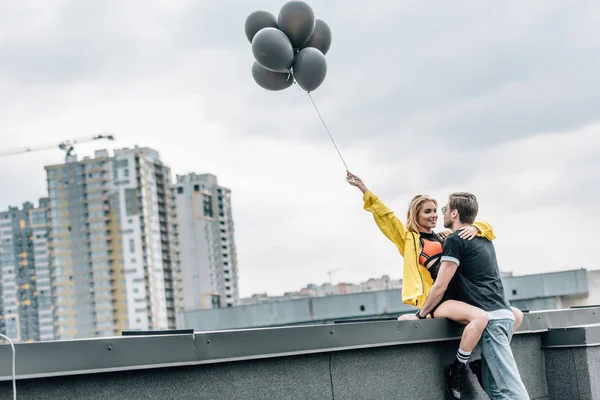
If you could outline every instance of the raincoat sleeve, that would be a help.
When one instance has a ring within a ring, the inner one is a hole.
[[[404,255],[404,248],[406,239],[408,232],[404,225],[384,203],[379,200],[377,196],[370,191],[366,191],[363,197],[364,205],[364,210],[371,212],[377,225],[383,234],[398,247],[401,254]]]
[[[491,225],[489,223],[485,222],[479,222],[477,221],[473,223],[473,225],[478,228],[479,232],[477,235],[478,236],[484,237],[491,241],[493,241],[496,237]]]

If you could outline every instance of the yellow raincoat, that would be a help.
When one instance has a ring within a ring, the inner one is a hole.
[[[418,307],[422,307],[426,300],[433,284],[433,280],[427,268],[419,263],[420,245],[420,234],[407,230],[403,223],[396,217],[393,212],[370,191],[368,191],[363,195],[364,209],[372,213],[376,223],[384,235],[396,245],[400,253],[404,259],[402,289],[402,299],[403,303]],[[483,222],[475,222],[474,224],[479,230],[478,236],[482,236],[490,240],[494,240],[495,236],[491,226],[487,223]]]

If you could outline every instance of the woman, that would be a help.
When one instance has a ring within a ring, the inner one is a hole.
[[[433,231],[437,222],[437,202],[426,195],[415,196],[410,204],[405,225],[368,189],[360,178],[348,172],[347,180],[351,185],[359,188],[363,194],[364,209],[372,213],[376,223],[384,235],[396,245],[404,259],[402,294],[403,302],[420,308],[425,302],[441,265],[442,247],[445,238],[452,231],[445,231],[439,234]],[[466,364],[471,353],[488,323],[487,313],[481,309],[459,301],[451,300],[453,294],[447,292],[444,298],[432,313],[433,318],[447,318],[469,326],[468,338],[465,330],[457,356],[459,362]],[[488,223],[476,222],[472,226],[459,232],[459,237],[470,240],[477,235],[492,240],[496,239],[491,227]],[[523,319],[522,311],[512,307],[515,319],[514,330],[519,327]]]

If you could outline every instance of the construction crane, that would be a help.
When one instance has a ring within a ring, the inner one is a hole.
[[[77,144],[103,139],[110,140],[115,140],[113,135],[103,133],[90,136],[84,136],[69,140],[57,143],[33,146],[28,146],[4,151],[0,151],[0,157],[3,157],[21,154],[30,152],[46,150],[58,147],[60,149],[66,152],[65,157],[65,162],[71,156],[74,150],[74,146]]]
[[[342,269],[330,269],[326,271],[326,273],[329,277],[330,285],[333,286],[333,282],[332,277],[333,273],[340,271]]]

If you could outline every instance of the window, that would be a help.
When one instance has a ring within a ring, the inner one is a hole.
[[[213,217],[212,198],[212,196],[205,194],[202,195],[203,214],[204,216],[209,217]]]
[[[127,177],[125,178],[129,177],[129,169],[124,169],[124,177]]]
[[[86,188],[92,190],[99,189],[103,188],[103,183],[101,182],[96,182],[92,183],[88,183]]]
[[[104,212],[102,211],[93,211],[88,213],[90,219],[92,219],[96,218],[96,219],[100,218],[104,218]]]
[[[218,295],[211,295],[211,304],[213,308],[219,308],[220,306],[220,296]]]
[[[177,187],[177,193],[179,194],[183,194],[184,190],[184,188],[182,187]]]
[[[512,292],[513,295],[517,295],[517,290],[515,289],[513,289]]]
[[[135,189],[125,189],[125,195],[126,215],[128,216],[137,215],[139,207],[139,204],[136,191]]]
[[[195,184],[194,187],[194,191],[196,192],[200,191],[200,186],[197,184]]]
[[[34,225],[43,225],[47,224],[47,216],[45,211],[36,211],[31,213],[32,223]]]
[[[130,239],[129,241],[129,245],[130,251],[131,253],[135,252],[135,243],[134,239]]]
[[[90,200],[95,200],[102,199],[104,195],[103,194],[102,192],[93,192],[91,193],[87,193],[87,199]]]
[[[106,228],[106,224],[103,222],[93,222],[89,224],[89,229],[92,230],[97,229],[101,229]],[[71,231],[71,227],[69,227],[69,231]]]

